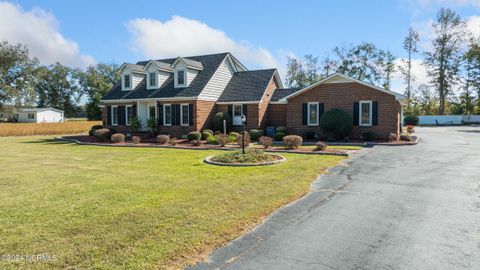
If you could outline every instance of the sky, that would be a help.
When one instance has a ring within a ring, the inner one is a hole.
[[[335,46],[371,42],[381,49],[389,50],[400,60],[406,56],[401,44],[410,26],[414,26],[421,34],[420,51],[428,48],[431,26],[438,10],[442,7],[452,8],[467,21],[468,27],[476,36],[480,35],[480,0],[428,0],[300,1],[263,0],[221,1],[206,0],[198,1],[121,1],[66,1],[54,0],[26,1],[0,1],[0,40],[6,40],[11,43],[27,43],[32,55],[37,57],[42,64],[62,63],[69,66],[83,68],[100,62],[131,63],[143,60],[214,53],[229,51],[250,69],[278,67],[283,80],[288,56],[300,57],[308,53],[322,57],[327,56]],[[413,71],[417,78],[415,84],[425,83],[427,79],[420,55],[415,55]],[[401,81],[397,73],[392,88],[398,92],[403,92]]]

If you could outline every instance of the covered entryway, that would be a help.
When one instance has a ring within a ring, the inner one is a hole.
[[[154,102],[139,102],[138,105],[137,115],[141,123],[141,130],[146,131],[148,130],[148,123],[149,119],[154,118],[152,119],[157,119],[157,115],[156,103]],[[154,121],[158,122],[158,119]]]

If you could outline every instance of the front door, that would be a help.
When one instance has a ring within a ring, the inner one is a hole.
[[[243,107],[240,103],[240,105],[233,105],[232,110],[233,110],[232,115],[233,115],[232,120],[232,122],[234,126],[238,126],[242,125],[241,117],[243,113]]]

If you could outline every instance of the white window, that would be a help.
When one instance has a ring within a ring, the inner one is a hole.
[[[176,81],[177,86],[186,86],[186,71],[184,70],[177,70],[176,73],[177,74]]]
[[[372,101],[360,101],[359,104],[359,125],[362,126],[371,126],[372,124]]]
[[[311,126],[315,126],[319,125],[319,103],[317,102],[309,102],[308,105],[308,125]]]
[[[118,109],[116,105],[111,107],[111,121],[112,125],[118,125]]]
[[[156,87],[157,83],[157,74],[156,72],[152,72],[150,73],[149,74],[149,87]]]
[[[181,120],[181,125],[184,126],[188,126],[189,124],[189,104],[181,104],[181,115],[180,113]]]
[[[123,79],[124,85],[124,89],[130,89],[131,87],[131,75],[129,74],[125,74]]]
[[[28,113],[28,119],[34,119],[35,117],[34,113]]]
[[[125,110],[125,114],[126,124],[128,127],[131,123],[132,117],[133,119],[133,110],[132,105],[126,105]]]
[[[172,108],[171,104],[164,104],[163,109],[163,118],[164,116],[163,122],[164,126],[171,126],[172,122]]]

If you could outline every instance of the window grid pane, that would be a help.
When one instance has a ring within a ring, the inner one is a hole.
[[[185,74],[183,70],[179,71],[178,70],[177,77],[177,84],[182,85],[186,84],[185,83]]]
[[[125,75],[124,78],[124,82],[125,88],[129,88],[131,87],[130,84],[130,77],[129,75]]]
[[[112,124],[117,125],[118,123],[118,111],[117,107],[112,107],[112,114],[113,118],[112,120]]]
[[[126,120],[126,124],[129,125],[130,125],[132,117],[133,117],[133,112],[132,107],[126,107],[127,115]]]
[[[189,123],[189,106],[187,105],[182,105],[182,124],[184,125],[188,125]]]
[[[169,105],[167,106],[165,106],[165,115],[164,124],[166,125],[170,125],[171,123],[171,106]]]
[[[309,104],[309,124],[317,124],[318,122],[318,104]]]
[[[367,125],[371,124],[370,121],[370,103],[362,103],[361,110],[361,124]]]
[[[150,86],[155,86],[156,84],[156,73],[150,73],[149,78],[150,76]]]

